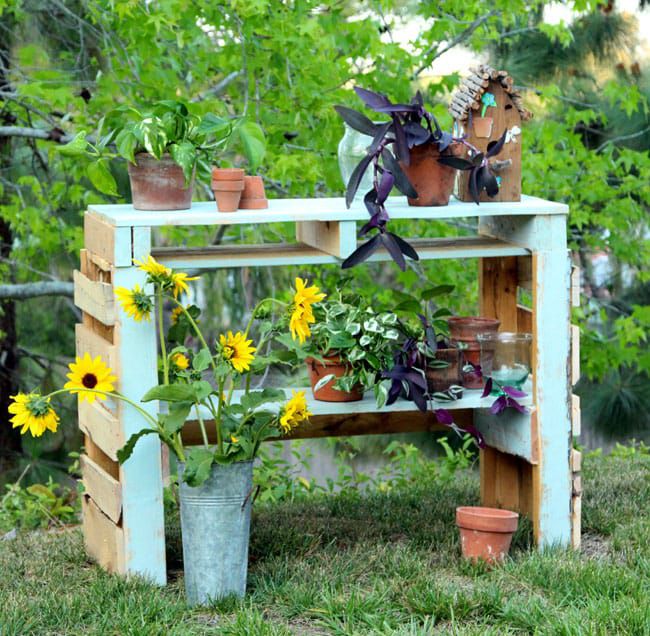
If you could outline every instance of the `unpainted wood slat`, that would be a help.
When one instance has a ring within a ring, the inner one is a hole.
[[[306,221],[296,223],[296,240],[331,255],[341,258],[349,256],[356,247],[356,221]]]
[[[120,521],[122,510],[122,490],[119,481],[107,472],[87,455],[81,455],[80,461],[85,492],[89,495],[99,508],[105,514],[116,524]]]
[[[83,324],[77,324],[75,327],[76,350],[77,356],[82,357],[86,352],[92,357],[100,356],[107,366],[113,370],[114,374],[117,372],[118,361],[115,347],[100,335],[96,333],[89,327]]]
[[[76,269],[73,273],[74,287],[74,301],[76,306],[106,326],[113,326],[115,323],[115,302],[113,289],[112,285],[105,283],[92,281]]]
[[[124,534],[122,528],[113,523],[109,517],[105,515],[88,495],[82,495],[82,513],[84,542],[88,555],[109,572],[120,574],[125,574],[125,561]]]
[[[486,258],[481,259],[479,270],[480,316],[500,319],[500,331],[517,331],[517,257],[512,257]]]
[[[118,420],[111,412],[96,400],[93,404],[86,401],[80,401],[78,406],[79,422],[79,427],[92,441],[95,445],[113,461],[117,461],[117,451],[124,445],[125,441],[122,429]]]

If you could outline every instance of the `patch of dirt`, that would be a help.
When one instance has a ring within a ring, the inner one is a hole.
[[[590,534],[583,534],[581,538],[581,545],[580,550],[581,554],[588,558],[597,559],[602,559],[611,555],[611,549],[610,540],[600,535]]]

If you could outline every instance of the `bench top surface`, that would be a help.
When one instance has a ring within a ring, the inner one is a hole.
[[[343,197],[332,198],[286,199],[269,199],[269,208],[262,210],[239,210],[233,213],[218,213],[214,201],[194,202],[189,210],[169,211],[147,211],[137,210],[130,204],[100,205],[89,205],[88,213],[95,215],[108,224],[118,227],[138,227],[251,224],[307,221],[367,221],[368,213],[362,201],[355,201],[348,210]],[[531,196],[523,195],[520,202],[489,202],[479,204],[459,201],[452,197],[449,205],[438,207],[421,207],[409,206],[405,197],[389,197],[386,207],[392,219],[439,219],[502,216],[526,216],[568,214],[567,204],[554,202]]]

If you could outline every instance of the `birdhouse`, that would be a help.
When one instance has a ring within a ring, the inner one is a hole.
[[[489,197],[484,190],[480,196],[480,201],[519,201],[521,197],[521,124],[532,117],[532,113],[524,108],[520,94],[513,87],[513,80],[506,71],[493,69],[486,64],[471,70],[469,77],[464,78],[452,97],[449,110],[455,121],[455,135],[464,135],[467,141],[481,152],[485,153],[493,147],[505,132],[506,138],[501,152],[489,160],[490,169],[496,176],[500,187],[497,196]],[[465,171],[459,174],[456,197],[463,201],[473,201],[469,191],[469,173]]]

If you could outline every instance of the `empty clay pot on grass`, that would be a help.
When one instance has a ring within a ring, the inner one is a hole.
[[[518,523],[518,513],[507,510],[483,507],[457,507],[456,512],[456,523],[460,530],[462,556],[473,561],[483,560],[487,563],[492,564],[502,561],[509,552],[513,533],[516,531]]]
[[[325,357],[322,362],[310,357],[305,360],[309,372],[313,395],[316,400],[330,402],[345,402],[358,401],[363,398],[363,392],[360,386],[355,387],[349,392],[339,390],[333,387],[337,378],[343,377],[348,372],[349,368],[347,363],[337,356]],[[334,375],[335,377],[317,390],[313,389],[320,380],[330,374]]]
[[[471,317],[451,317],[447,319],[450,331],[450,339],[453,344],[462,348],[461,357],[461,376],[463,386],[468,389],[483,389],[484,379],[474,372],[464,372],[462,369],[465,365],[470,363],[475,366],[480,365],[480,345],[477,339],[477,333],[497,333],[500,324],[499,320],[489,318]]]
[[[454,187],[456,173],[456,169],[439,163],[437,159],[441,156],[436,143],[428,143],[410,148],[410,163],[407,167],[406,163],[400,162],[400,166],[418,194],[417,198],[407,198],[410,206],[447,206]],[[442,154],[447,155],[459,156],[462,152],[463,148],[461,144],[453,144]]]
[[[263,209],[268,208],[268,201],[265,196],[265,192],[263,180],[261,176],[244,176],[244,187],[239,205],[239,209]]]
[[[164,155],[160,160],[147,153],[139,153],[135,156],[136,164],[128,163],[128,171],[131,187],[133,207],[138,210],[152,211],[165,210],[183,210],[191,207],[194,180],[194,174],[188,184],[186,184],[182,169],[168,154]]]

